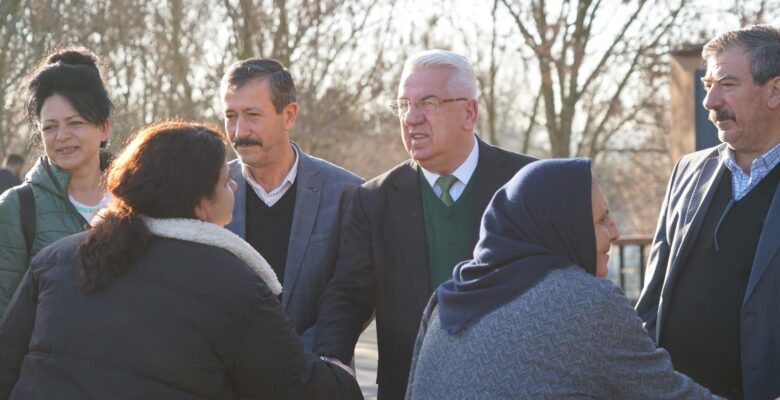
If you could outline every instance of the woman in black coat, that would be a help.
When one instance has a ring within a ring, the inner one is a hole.
[[[197,124],[166,122],[141,130],[111,166],[106,186],[115,199],[91,231],[67,237],[40,252],[34,259],[0,324],[0,398],[137,399],[362,398],[358,385],[344,369],[306,354],[276,298],[282,289],[272,269],[256,251],[237,236],[222,228],[231,218],[235,185],[226,172],[224,138],[213,129]]]

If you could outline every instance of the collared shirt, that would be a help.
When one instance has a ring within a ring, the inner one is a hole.
[[[457,201],[464,191],[478,164],[479,152],[477,140],[475,135],[472,149],[468,157],[452,174],[458,179],[451,187],[449,191],[453,201]],[[426,180],[433,189],[435,194],[440,197],[442,193],[442,189],[438,186],[437,181],[441,175],[431,172],[420,166]]]
[[[281,183],[277,188],[273,189],[270,193],[265,191],[257,182],[254,178],[248,166],[242,163],[242,174],[249,185],[257,195],[267,206],[271,207],[280,200],[293,184],[296,178],[298,165],[299,156],[296,147],[291,144],[294,152],[295,160],[293,165],[290,170]]]
[[[734,200],[738,201],[750,192],[763,178],[767,176],[780,161],[780,144],[777,144],[771,149],[756,159],[752,162],[749,175],[745,174],[741,168],[737,164],[734,151],[727,147],[722,154],[726,166],[732,173],[732,196]]]

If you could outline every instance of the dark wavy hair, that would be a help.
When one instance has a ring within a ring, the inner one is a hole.
[[[28,75],[25,84],[22,89],[22,95],[25,106],[27,120],[34,128],[39,118],[42,107],[46,99],[53,95],[61,95],[70,103],[83,118],[95,125],[103,125],[110,117],[113,105],[109,97],[98,67],[100,63],[99,58],[88,49],[81,47],[71,47],[53,51]],[[105,147],[105,140],[100,147]]]
[[[126,272],[131,264],[145,253],[151,235],[140,215],[156,218],[196,218],[195,207],[203,199],[212,198],[226,157],[226,143],[218,128],[199,123],[176,121],[167,121],[148,126],[132,136],[125,149],[114,159],[107,173],[107,189],[113,196],[111,203],[80,246],[79,251],[81,272],[76,285],[85,292],[90,293],[105,288]]]

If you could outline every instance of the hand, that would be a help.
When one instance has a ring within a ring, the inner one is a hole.
[[[356,374],[354,370],[348,366],[342,363],[341,361],[334,357],[321,357],[321,359],[332,364],[337,366],[342,369],[348,373],[354,378],[356,378]]]

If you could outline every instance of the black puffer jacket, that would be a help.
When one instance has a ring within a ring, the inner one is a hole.
[[[129,272],[102,291],[87,295],[73,285],[78,273],[77,247],[87,233],[81,233],[61,239],[35,257],[0,324],[0,398],[26,399],[250,399],[322,398],[327,399],[362,398],[356,382],[342,370],[303,352],[302,343],[293,331],[276,297],[258,275],[237,257],[222,248],[174,239],[153,237],[146,254],[132,265]]]

